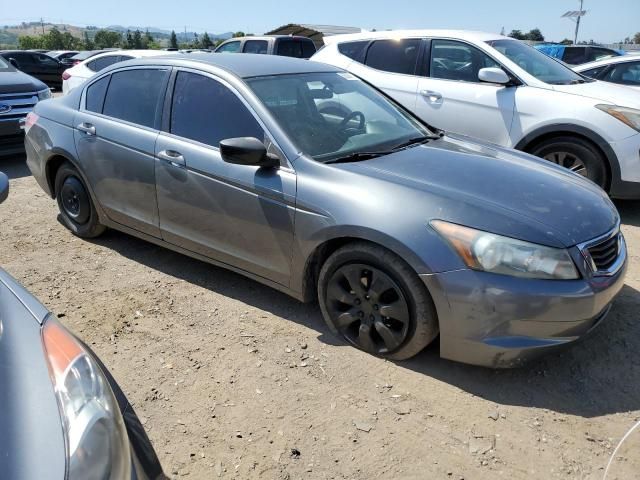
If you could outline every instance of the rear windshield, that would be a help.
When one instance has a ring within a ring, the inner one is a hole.
[[[311,40],[293,39],[286,39],[278,41],[277,51],[277,55],[299,58],[310,58],[316,51],[315,46]]]

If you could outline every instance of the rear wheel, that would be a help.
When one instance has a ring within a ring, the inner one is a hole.
[[[55,188],[56,198],[64,225],[76,235],[83,238],[92,238],[104,233],[105,227],[99,223],[97,212],[86,187],[81,177],[76,169],[70,163],[66,162],[61,165],[56,174],[55,183]]]
[[[546,140],[538,144],[531,149],[532,154],[568,169],[576,173],[589,179],[604,189],[608,189],[608,173],[606,160],[600,151],[589,142],[579,138],[567,136],[562,136]]]
[[[349,343],[371,354],[395,360],[403,360],[414,356],[427,346],[438,334],[437,319],[432,299],[414,271],[401,259],[394,254],[376,245],[358,242],[341,248],[332,254],[323,265],[318,279],[318,296],[323,316],[330,329]]]

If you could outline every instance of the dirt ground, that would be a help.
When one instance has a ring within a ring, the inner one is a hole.
[[[97,352],[119,382],[146,428],[166,472],[170,477],[260,479],[432,479],[556,478],[601,479],[618,441],[640,418],[640,259],[640,202],[618,202],[631,257],[627,283],[606,322],[591,337],[567,350],[519,370],[495,371],[440,360],[436,344],[409,362],[395,363],[378,359],[337,342],[324,325],[316,305],[305,305],[248,279],[111,230],[94,242],[74,238],[57,220],[57,205],[40,190],[21,159],[3,159],[0,166],[11,178],[10,198],[0,208],[0,265],[25,285]],[[616,454],[608,478],[638,478],[640,470],[640,428]]]

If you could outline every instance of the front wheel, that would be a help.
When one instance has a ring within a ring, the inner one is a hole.
[[[80,237],[85,238],[91,238],[96,237],[104,232],[105,227],[99,223],[97,212],[86,187],[78,171],[69,163],[65,163],[57,170],[55,181],[55,193],[61,216],[63,223],[71,232]]]
[[[408,359],[423,350],[438,334],[438,322],[432,299],[415,272],[401,259],[391,252],[379,246],[359,241],[340,248],[328,258],[321,269],[318,281],[318,298],[325,321],[331,330],[356,347],[374,355],[394,360]]]
[[[591,180],[603,189],[607,189],[608,185],[608,173],[606,160],[600,151],[589,142],[579,138],[566,136],[545,140],[534,147],[531,152],[534,155],[542,158],[572,171]]]

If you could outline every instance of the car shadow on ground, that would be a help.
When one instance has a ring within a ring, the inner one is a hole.
[[[515,370],[495,370],[456,363],[439,358],[437,342],[409,361],[397,363],[398,367],[409,369],[447,383],[467,392],[500,405],[534,407],[584,417],[594,417],[640,409],[640,355],[640,323],[637,319],[637,313],[640,309],[640,292],[625,285],[608,318],[590,336],[565,350]],[[119,232],[110,231],[93,241],[143,265],[271,313],[279,317],[296,322],[318,332],[320,341],[332,345],[346,345],[342,341],[333,336],[322,320],[317,304],[303,304],[288,296],[240,275],[185,256]]]
[[[640,226],[640,201],[628,200],[615,200],[614,202],[620,214],[622,224],[630,225],[635,226]]]
[[[26,177],[32,175],[26,164],[26,159],[25,155],[18,155],[20,156],[0,157],[0,171],[6,174],[9,179],[16,179]]]

